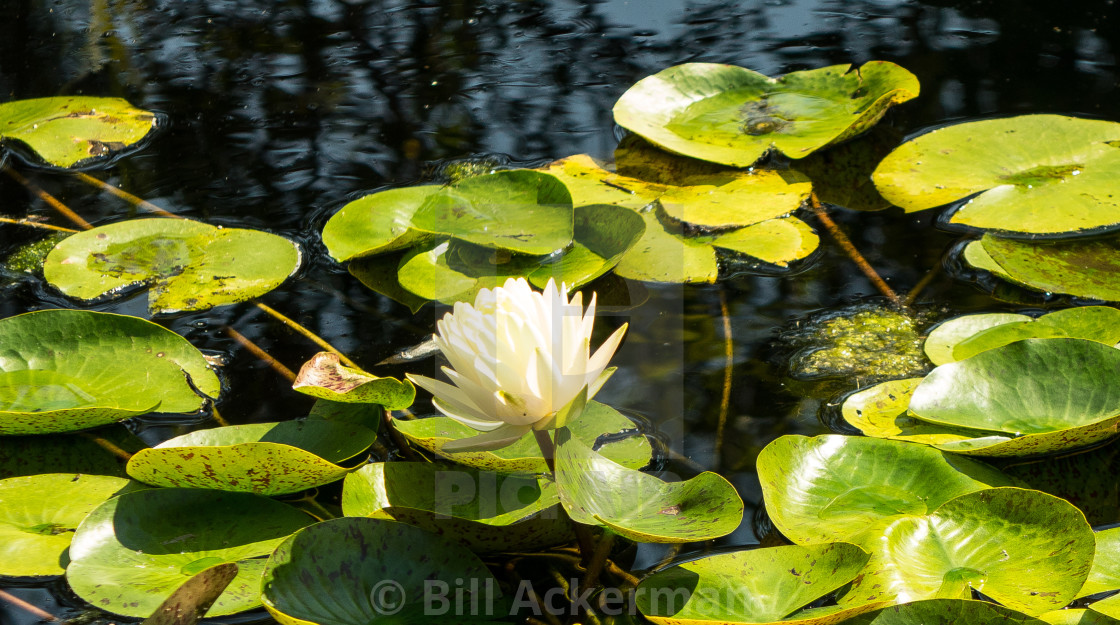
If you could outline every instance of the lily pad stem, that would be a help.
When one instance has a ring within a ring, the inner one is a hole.
[[[7,165],[3,165],[2,168],[4,172],[57,211],[66,217],[80,228],[84,230],[89,230],[94,227],[75,212],[53,196],[48,193]]]
[[[542,453],[543,458],[550,473],[555,477],[555,467],[554,463],[555,451],[555,444],[550,430],[535,430],[534,428],[533,432],[535,439]]]
[[[341,361],[346,365],[353,368],[362,369],[344,354],[326,341],[302,325],[272,308],[260,302],[253,302],[257,307],[268,314],[272,316],[293,330],[307,338],[323,349],[338,356]]]
[[[215,405],[211,402],[211,416],[219,426],[225,427],[231,424],[223,418]]]
[[[226,333],[243,347],[259,359],[267,364],[285,378],[291,383],[295,382],[297,378],[296,374],[271,356],[261,348],[249,339],[232,328],[227,326],[225,329]]]
[[[97,187],[127,202],[133,206],[156,214],[165,217],[179,219],[185,219],[185,218],[165,210],[141,198],[110,184],[82,172],[74,172],[74,175],[80,180],[95,187]]]
[[[896,307],[904,307],[903,301],[867,261],[844,233],[831,218],[821,204],[815,193],[811,193],[809,197],[810,206],[817,217],[844,251],[872,283],[880,293],[890,299]]]
[[[729,409],[733,367],[733,345],[732,332],[726,295],[725,291],[721,288],[719,292],[719,299],[725,347],[725,362],[723,386],[719,411],[716,438],[716,457],[722,457],[724,435]]]
[[[599,539],[592,554],[585,573],[582,583],[582,588],[587,589],[596,587],[599,583],[599,578],[604,566],[609,558],[610,552],[614,542],[615,534],[609,530],[605,530]]]
[[[425,459],[414,451],[408,442],[392,424],[393,417],[390,410],[383,410],[383,415],[384,426],[394,444],[402,456],[411,461],[423,460]]]
[[[127,463],[132,458],[132,454],[109,441],[101,437],[88,433],[80,433],[81,436],[95,443],[99,446],[113,454]]]
[[[40,620],[47,621],[60,621],[58,617],[12,595],[0,589],[0,599],[8,603],[13,606],[26,611],[33,615]]]
[[[26,219],[13,219],[4,217],[0,217],[0,223],[6,223],[30,227],[55,231],[73,233],[79,231],[72,229],[33,221]]]
[[[929,270],[907,294],[904,302],[904,306],[909,307],[913,305],[922,291],[931,284],[936,277],[940,274],[943,267],[939,261]]]

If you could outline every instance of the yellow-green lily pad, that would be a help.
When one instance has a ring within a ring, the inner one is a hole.
[[[855,136],[875,124],[890,106],[917,97],[919,82],[910,72],[892,63],[873,60],[854,70],[846,64],[787,74],[774,79],[742,67],[709,63],[689,63],[671,67],[639,81],[616,102],[613,115],[618,124],[666,150],[704,160],[739,167],[750,166],[773,149],[793,159],[802,158],[819,149]]]
[[[78,233],[60,242],[48,255],[44,268],[45,279],[65,295],[87,301],[114,295],[132,286],[143,285],[149,287],[149,310],[154,314],[204,310],[217,306],[242,302],[262,295],[277,287],[299,268],[301,254],[298,245],[282,237],[255,230],[217,227],[189,220],[157,218],[123,221]]]
[[[157,116],[151,112],[133,107],[125,99],[81,96],[58,96],[0,103],[0,140],[21,142],[31,148],[38,156],[51,165],[67,168],[90,160],[108,156],[140,141],[157,126]]]
[[[1116,237],[1087,241],[1019,241],[986,235],[980,240],[969,243],[963,253],[964,260],[973,267],[987,271],[1011,283],[1047,293],[1065,294],[1083,298],[1110,301],[1120,301],[1120,285],[1114,278],[1120,270],[1120,249]]]

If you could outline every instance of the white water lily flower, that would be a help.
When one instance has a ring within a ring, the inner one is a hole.
[[[558,427],[557,417],[566,418],[594,396],[615,370],[606,368],[627,327],[618,328],[591,356],[590,343],[595,311],[595,295],[584,312],[580,292],[568,299],[567,289],[550,280],[542,293],[535,292],[524,278],[510,279],[500,288],[480,290],[473,305],[460,301],[437,325],[435,341],[451,366],[442,368],[454,385],[422,376],[407,375],[416,384],[432,393],[435,407],[450,418],[482,432],[480,435],[444,444],[444,451],[491,450],[513,443],[532,429],[543,430]]]

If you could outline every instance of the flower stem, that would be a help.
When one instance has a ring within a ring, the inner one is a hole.
[[[555,476],[555,466],[554,462],[555,450],[555,444],[549,430],[533,430],[533,434],[540,449],[549,472]]]

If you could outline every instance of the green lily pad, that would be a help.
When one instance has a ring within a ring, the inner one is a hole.
[[[384,409],[380,406],[375,404],[369,404],[338,402],[323,399],[317,399],[306,417],[310,420],[325,420],[330,422],[360,426],[374,432],[378,431],[383,420]]]
[[[415,388],[409,380],[401,381],[390,377],[381,378],[342,364],[337,354],[326,352],[320,352],[303,365],[293,385],[293,389],[310,396],[335,402],[346,403],[378,404],[389,410],[397,410],[406,408],[411,405],[415,397]]]
[[[528,280],[542,290],[550,279],[567,285],[571,288],[578,288],[598,278],[614,268],[629,250],[640,240],[645,228],[644,220],[632,210],[607,204],[577,206],[574,210],[575,222],[573,246],[552,263],[544,264],[527,275]]]
[[[86,515],[103,502],[119,492],[129,484],[129,480],[115,477],[74,474],[41,474],[0,480],[0,576],[50,576],[63,574],[69,559],[66,554],[75,530]]]
[[[984,314],[964,315],[947,320],[934,327],[928,334],[923,347],[926,355],[936,366],[960,360],[952,355],[957,344],[987,329],[1007,324],[1032,321],[1032,316],[1009,313],[990,313]]]
[[[1113,528],[1095,532],[1095,553],[1088,577],[1078,594],[1078,598],[1095,594],[1120,589],[1120,528]]]
[[[659,202],[669,217],[677,221],[708,228],[729,228],[746,226],[789,214],[801,206],[811,194],[811,182],[801,174],[787,170],[728,171],[717,173],[675,175],[671,183],[655,182],[618,174],[602,168],[588,155],[580,154],[553,162],[544,170],[554,175],[567,185],[577,206],[592,204],[612,204],[638,210],[655,201]]]
[[[157,117],[151,112],[132,107],[126,100],[119,98],[62,96],[14,101],[0,104],[0,140],[22,142],[34,150],[36,154],[49,164],[61,167],[70,167],[88,160],[108,156],[140,141],[157,125]]]
[[[221,383],[200,352],[180,336],[156,324],[134,317],[98,312],[53,309],[32,312],[0,320],[0,345],[5,346],[0,358],[0,435],[39,434],[72,431],[99,426],[155,411],[183,413],[199,411],[207,397],[217,397]]]
[[[553,484],[532,478],[498,475],[469,468],[412,462],[371,463],[346,477],[342,498],[343,513],[349,516],[364,516],[400,521],[439,534],[476,552],[530,551],[570,541],[573,537],[570,522],[559,510],[560,503]]]
[[[1028,434],[1055,434],[1060,437],[1063,430],[1095,424],[1120,415],[1120,389],[1112,383],[1120,368],[1120,351],[1093,341],[1060,338],[1056,339],[1028,339],[983,352],[965,360],[938,366],[915,388],[908,409],[923,420],[946,425],[1003,432],[1012,437]],[[1096,441],[1079,441],[1083,444]]]
[[[842,542],[804,546],[785,546],[733,552],[701,558],[657,572],[643,579],[635,592],[636,606],[652,622],[666,625],[772,623],[796,623],[800,625],[838,623],[859,613],[859,609],[850,607],[841,614],[831,610],[822,618],[800,618],[796,613],[799,609],[836,590],[856,577],[871,556],[857,546]],[[874,609],[881,603],[863,607],[863,611]]]
[[[962,360],[984,351],[1029,338],[1075,338],[1095,341],[1113,347],[1120,341],[1120,310],[1103,306],[1088,306],[1055,311],[1034,319],[1002,324],[987,328],[962,340],[954,347],[953,356],[955,360]]]
[[[156,218],[131,220],[98,227],[64,239],[48,255],[44,269],[45,280],[66,295],[87,301],[114,294],[134,285],[144,285],[150,287],[148,307],[152,314],[205,310],[217,306],[241,302],[263,295],[280,285],[299,268],[301,253],[296,244],[280,236],[253,230],[217,227],[189,220]]]
[[[1072,295],[1078,297],[1108,301],[1120,301],[1120,287],[1114,277],[1120,269],[1120,252],[1116,238],[1086,241],[1042,242],[1018,241],[986,235],[980,240],[972,242],[965,248],[964,259],[969,265],[988,271],[1009,282],[1042,292]]]
[[[1120,466],[1120,444],[1111,443],[1106,445],[1086,451],[1056,456],[1049,456],[1030,462],[1017,462],[1001,469],[1008,475],[1020,481],[1027,487],[1065,499],[1082,511],[1090,525],[1096,527],[1120,522],[1120,482],[1115,477]]]
[[[332,257],[339,261],[406,248],[435,237],[453,237],[479,246],[531,255],[551,254],[568,246],[573,238],[573,211],[571,197],[564,184],[549,174],[530,170],[506,170],[466,178],[448,185],[431,185],[382,191],[347,204],[324,225],[323,241]]]
[[[129,462],[126,470],[133,479],[157,486],[213,489],[273,496],[298,492],[342,479],[350,470],[335,464],[354,457],[368,448],[376,438],[376,432],[363,427],[316,419],[309,420],[237,425],[196,431],[170,439],[155,447],[138,451]]]
[[[776,79],[737,66],[706,63],[689,63],[671,67],[636,83],[614,104],[614,117],[617,124],[672,152],[737,167],[750,166],[773,149],[789,157],[800,159],[819,149],[853,137],[875,124],[890,106],[917,97],[919,90],[918,80],[908,71],[890,62],[872,61],[851,72],[848,64],[790,73]]]
[[[103,610],[126,616],[146,617],[154,612],[166,598],[195,574],[222,563],[237,562],[240,572],[207,613],[209,617],[232,614],[260,606],[260,585],[266,562],[263,558],[292,533],[314,522],[313,518],[285,504],[255,494],[172,488],[144,490],[112,498],[90,513],[74,535],[70,550],[71,562],[66,572],[67,582],[78,596]]]
[[[269,559],[262,586],[262,600],[269,613],[283,625],[326,625],[430,622],[443,607],[434,597],[429,605],[424,599],[438,594],[439,584],[445,585],[449,598],[447,611],[455,610],[456,590],[465,594],[476,588],[476,595],[461,597],[467,609],[442,617],[448,622],[472,622],[493,619],[496,611],[495,599],[500,595],[496,581],[473,553],[455,542],[406,524],[377,519],[350,517],[323,522],[299,532],[280,545]]]
[[[92,440],[80,435],[30,435],[26,436],[0,436],[0,479],[46,473],[74,473],[126,477],[124,465],[118,457]],[[132,454],[148,446],[128,430],[124,426],[100,429],[96,435]]]
[[[1019,235],[1070,234],[1120,227],[1120,198],[1115,198],[1115,179],[1120,173],[1120,123],[1050,115],[1029,115],[956,124],[934,130],[898,147],[880,163],[872,178],[883,197],[910,212],[941,206],[979,193],[952,213],[949,223]]]
[[[1050,625],[1119,625],[1120,621],[1088,609],[1067,608],[1044,613],[1037,618]]]
[[[1116,620],[1120,620],[1120,595],[1114,595],[1105,599],[1091,603],[1088,608],[1092,612]]]
[[[742,520],[743,504],[734,487],[720,475],[708,471],[683,482],[665,482],[654,476],[618,464],[597,453],[562,427],[556,434],[555,478],[561,501],[573,520],[580,523],[603,526],[624,537],[641,542],[669,543],[701,541],[725,536],[737,529]]]
[[[185,582],[147,619],[140,625],[194,625],[202,618],[228,585],[237,575],[239,568],[236,563],[225,563],[204,570]]]
[[[959,625],[1043,625],[1045,621],[1029,616],[1008,608],[988,602],[965,599],[940,598],[917,601],[889,607],[855,617],[846,625],[929,625],[933,623]]]
[[[430,301],[411,292],[400,285],[398,278],[398,269],[407,252],[395,252],[387,254],[365,256],[351,260],[348,266],[349,273],[358,279],[364,286],[393,300],[407,307],[414,313]]]
[[[829,435],[810,438],[786,435],[768,444],[759,455],[757,467],[767,511],[775,526],[794,543],[849,542],[869,548],[878,541],[884,526],[902,517],[927,515],[952,498],[974,491],[1015,484],[1013,480],[985,464],[938,451],[925,446],[870,438]]]
[[[862,603],[875,600],[968,599],[974,589],[1007,607],[1033,616],[1063,607],[1074,598],[1087,577],[1095,548],[1092,531],[1079,510],[1064,500],[1037,491],[1014,488],[994,488],[964,494],[945,503],[928,515],[901,517],[882,530],[880,538],[868,543],[873,555],[864,572],[840,600]]]
[[[547,468],[534,435],[530,432],[511,445],[491,451],[443,452],[441,448],[446,442],[476,436],[479,432],[448,417],[438,416],[411,420],[393,419],[392,424],[410,443],[459,464],[497,473],[545,473]],[[582,414],[566,426],[574,436],[588,445],[595,445],[600,436],[611,435],[597,450],[603,456],[628,468],[640,469],[649,464],[653,452],[649,439],[638,431],[634,422],[607,405],[590,400]]]
[[[842,407],[843,419],[868,436],[930,445],[939,449],[960,454],[993,457],[1031,456],[1091,445],[1112,438],[1120,425],[1120,416],[1108,418],[1088,424],[1059,431],[1024,435],[1016,437],[1004,431],[979,429],[927,421],[908,410],[912,393],[923,380],[914,378],[883,383],[849,396]]]

